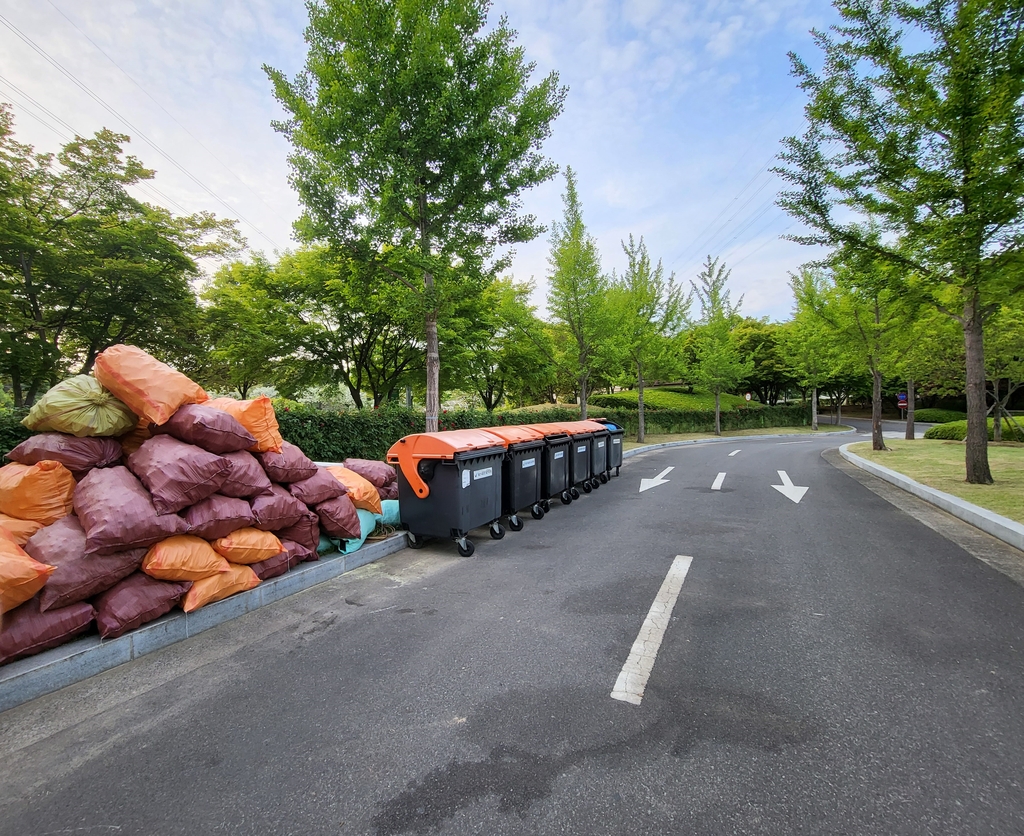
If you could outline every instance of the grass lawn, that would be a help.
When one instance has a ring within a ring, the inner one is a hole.
[[[925,485],[945,492],[1024,524],[1024,444],[989,444],[989,460],[995,484],[990,486],[968,484],[965,480],[965,448],[962,442],[920,439],[913,441],[886,439],[887,451],[873,451],[869,442],[852,445],[851,452],[903,474]]]
[[[715,403],[713,393],[701,392],[688,393],[672,387],[645,389],[645,406],[653,408],[692,410],[713,410]],[[638,405],[638,392],[634,390],[626,390],[611,394],[602,394],[596,393],[589,398],[592,405],[600,407],[637,409]],[[745,408],[757,408],[761,405],[755,401],[748,404],[742,396],[723,393],[720,397],[722,410]]]
[[[819,430],[815,433],[808,427],[792,427],[760,428],[730,431],[723,431],[721,438],[727,438],[764,435],[807,435],[846,431],[852,428],[841,425],[827,425],[819,425]],[[714,433],[660,434],[647,433],[645,444],[638,444],[635,440],[635,434],[627,434],[624,438],[624,446],[626,450],[645,447],[654,444],[659,444],[668,442],[715,438]]]

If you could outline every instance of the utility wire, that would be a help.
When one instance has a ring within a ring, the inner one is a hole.
[[[230,212],[245,223],[278,250],[282,249],[277,243],[243,215],[227,203],[152,140],[94,92],[83,82],[54,59],[5,17],[0,14],[0,22],[14,33],[23,41],[94,100],[125,125],[180,171]]]
[[[251,194],[272,211],[278,211],[269,204],[238,175],[169,111],[140,84],[137,80],[122,67],[105,51],[62,10],[51,0],[46,1],[98,51],[171,119],[177,125],[217,162],[226,172],[230,174]]]

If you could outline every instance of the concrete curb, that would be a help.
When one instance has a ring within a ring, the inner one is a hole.
[[[251,590],[205,606],[192,613],[185,613],[177,610],[115,639],[103,640],[93,635],[0,667],[0,712],[110,669],[224,623],[232,619],[406,548],[406,535],[402,532],[383,540],[370,543],[347,555],[336,553],[324,556],[320,560],[301,564],[282,576],[268,580]]]
[[[1024,550],[1024,525],[952,495],[923,485],[904,475],[861,457],[849,451],[850,443],[839,447],[840,454],[852,464],[906,491],[1016,548]]]
[[[767,435],[743,436],[729,436],[704,439],[695,439],[654,444],[628,450],[623,452],[623,459],[630,458],[636,455],[654,450],[697,444],[720,443],[731,441],[757,440],[781,438],[792,438],[795,434],[765,434]],[[845,430],[826,433],[815,438],[830,436],[839,436],[857,433],[855,427]]]

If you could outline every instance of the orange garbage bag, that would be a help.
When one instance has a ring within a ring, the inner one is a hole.
[[[256,445],[249,449],[254,452],[282,452],[283,441],[271,399],[265,395],[254,399],[241,401],[231,398],[220,398],[209,401],[204,405],[219,409],[231,415],[249,432],[256,438]]]
[[[215,551],[230,562],[236,564],[250,564],[257,563],[279,554],[282,550],[282,543],[275,534],[250,527],[238,530],[224,537],[213,541],[212,546]]]
[[[0,535],[0,614],[7,612],[32,598],[45,584],[55,567],[37,562],[17,545]]]
[[[187,614],[209,603],[221,600],[239,592],[246,591],[253,588],[261,583],[260,579],[248,565],[231,565],[229,571],[195,581],[182,602],[182,608]]]
[[[71,472],[61,464],[54,461],[44,460],[32,465],[12,463],[0,468],[0,513],[22,520],[30,520],[48,526],[71,512],[76,482]]]
[[[382,507],[379,492],[373,484],[362,476],[344,467],[337,465],[331,465],[326,468],[333,476],[347,488],[348,495],[357,509],[360,508],[382,516]]]
[[[95,362],[94,372],[96,379],[141,418],[158,425],[165,423],[179,407],[185,404],[205,402],[209,397],[202,388],[186,376],[158,360],[136,346],[115,345],[99,354]]]
[[[152,546],[146,554],[141,567],[144,573],[156,579],[170,581],[197,581],[215,574],[227,572],[230,568],[228,562],[214,551],[210,544],[200,538],[189,535],[175,535]]]
[[[141,418],[138,422],[135,428],[118,439],[122,447],[123,457],[126,458],[137,451],[141,447],[142,443],[150,438],[151,434],[149,429],[150,421],[145,418]]]
[[[0,536],[6,534],[10,540],[22,547],[31,536],[44,527],[42,523],[30,520],[23,520],[0,513]]]

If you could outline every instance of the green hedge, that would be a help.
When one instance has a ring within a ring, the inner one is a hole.
[[[965,441],[967,433],[967,420],[945,423],[929,428],[924,435],[926,439]],[[1002,421],[1002,437],[1004,441],[1013,441],[1024,442],[1024,433],[1016,430],[1014,426]],[[990,441],[994,440],[994,426],[993,419],[989,418],[988,423],[988,437]]]
[[[937,408],[925,408],[915,410],[915,420],[927,423],[946,423],[960,421],[965,421],[967,417],[965,413],[953,410],[949,410]]]
[[[651,388],[644,391],[645,409],[714,410],[714,393],[703,392],[687,393],[678,388]],[[610,394],[600,394],[591,396],[589,403],[598,406],[616,409],[638,409],[638,392],[634,390],[626,390]],[[759,404],[748,404],[743,397],[726,393],[720,396],[721,407],[723,411],[742,408],[757,408]]]
[[[31,432],[21,425],[21,421],[28,412],[23,409],[14,409],[10,410],[0,410],[0,455],[5,454],[30,436]]]

